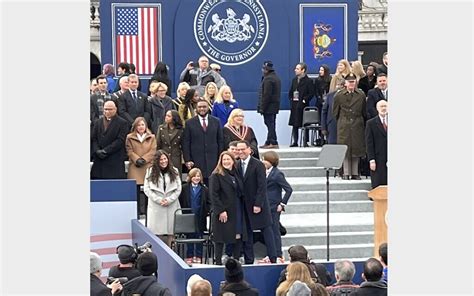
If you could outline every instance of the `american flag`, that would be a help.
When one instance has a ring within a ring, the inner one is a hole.
[[[120,7],[116,8],[115,22],[114,26],[115,30],[116,48],[115,46],[116,58],[116,66],[121,62],[133,63],[136,67],[136,74],[147,75],[153,74],[154,68],[159,59],[159,41],[158,37],[159,25],[159,7],[156,6],[152,7]]]

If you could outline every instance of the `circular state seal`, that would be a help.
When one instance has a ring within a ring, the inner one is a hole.
[[[194,19],[194,35],[200,49],[211,59],[221,64],[228,65],[239,65],[248,62],[257,56],[264,46],[268,37],[269,25],[268,19],[264,8],[258,0],[204,0],[199,7]]]

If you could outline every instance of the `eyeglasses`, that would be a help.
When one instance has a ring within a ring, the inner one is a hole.
[[[222,70],[220,69],[214,69],[215,71],[220,72]]]

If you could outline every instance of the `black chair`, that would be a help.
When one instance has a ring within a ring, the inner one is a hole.
[[[320,120],[320,113],[318,108],[316,107],[305,107],[303,111],[302,125],[301,129],[300,142],[300,146],[302,146],[301,140],[305,145],[308,141],[308,139],[306,139],[306,130],[312,131],[311,132],[311,137],[310,135],[311,142],[312,144],[315,140],[315,133],[321,129]]]
[[[201,244],[203,245],[206,240],[203,238],[186,238],[186,234],[193,234],[198,232],[197,223],[197,216],[193,213],[191,208],[183,208],[177,209],[174,213],[174,219],[173,232],[175,239],[172,245],[172,248],[183,260],[185,255],[184,250],[185,244],[193,244],[193,248],[195,248],[195,244]],[[207,253],[204,260],[207,261]]]

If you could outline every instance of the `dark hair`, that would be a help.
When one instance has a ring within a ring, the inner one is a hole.
[[[239,141],[238,140],[234,140],[234,141],[229,142],[228,146],[231,147],[229,146],[236,147]]]
[[[164,77],[168,78],[168,73],[167,66],[166,64],[162,62],[158,62],[155,67],[153,75],[153,78],[157,78]]]
[[[154,157],[151,168],[151,173],[148,179],[150,181],[156,184],[158,184],[160,177],[160,173],[162,170],[159,164],[161,156],[164,155],[166,156],[168,160],[168,164],[166,168],[163,170],[163,174],[169,173],[170,181],[173,182],[178,178],[178,173],[176,172],[168,153],[163,150],[157,150]]]
[[[107,81],[106,75],[102,74],[96,77],[96,82],[99,83],[99,79],[103,79]]]
[[[306,72],[307,72],[307,64],[303,62],[298,63],[302,69],[303,70]]]
[[[377,67],[375,65],[371,64],[369,64],[368,66],[367,64],[366,70],[366,74],[369,67],[372,67],[373,69],[373,74],[376,78],[378,74],[378,72]]]
[[[237,144],[242,143],[246,144],[247,147],[250,147],[250,143],[246,140],[239,140],[238,142],[237,140]]]
[[[139,122],[142,121],[145,123],[146,132],[150,134],[151,134],[151,131],[149,130],[147,122],[145,118],[143,117],[137,117],[134,121],[131,128],[130,132],[136,132],[136,129]]]
[[[273,167],[277,167],[279,163],[279,154],[272,150],[271,151],[267,151],[262,154],[262,160],[265,160],[269,162]]]
[[[132,63],[129,64],[130,68],[130,73],[131,73],[135,74],[136,68],[136,66]]]
[[[168,111],[172,112],[171,113],[172,118],[172,122],[175,128],[178,129],[182,129],[183,127],[182,121],[179,115],[179,112],[173,109]]]
[[[298,261],[301,262],[309,262],[308,257],[308,253],[305,247],[301,245],[294,245],[289,248],[288,251],[290,258],[290,262]]]
[[[378,74],[377,77],[377,78],[382,77],[386,77],[388,76],[384,73],[382,72]]]
[[[125,72],[126,73],[130,73],[130,66],[129,64],[125,62],[121,62],[120,64],[119,62],[118,68],[122,68]]]
[[[366,280],[369,281],[378,281],[382,278],[383,272],[383,267],[379,260],[378,260],[374,258],[370,258],[364,262],[364,270],[363,272]]]
[[[387,265],[388,265],[388,244],[386,243],[382,243],[379,247],[378,252],[382,259],[382,262]]]
[[[322,80],[326,82],[330,82],[331,80],[330,68],[329,67],[327,64],[323,64],[319,67],[322,67],[324,70],[324,74],[321,78]]]

